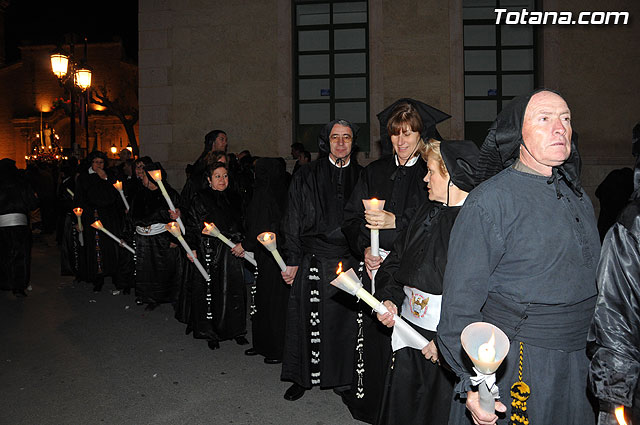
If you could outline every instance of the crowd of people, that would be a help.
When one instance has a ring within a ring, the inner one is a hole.
[[[216,351],[225,340],[248,346],[246,356],[263,355],[265,364],[282,364],[281,380],[291,382],[283,398],[295,402],[314,386],[335,391],[356,419],[370,424],[613,424],[612,408],[624,404],[639,421],[636,384],[640,368],[638,344],[640,262],[637,201],[630,205],[606,234],[602,249],[593,207],[580,182],[580,161],[568,105],[558,93],[544,89],[514,99],[499,113],[480,149],[473,141],[443,140],[436,127],[451,116],[411,97],[399,99],[379,113],[383,156],[364,167],[356,162],[358,126],[341,118],[325,124],[318,137],[319,158],[311,162],[309,153],[297,142],[290,147],[297,164],[290,175],[283,157],[253,157],[249,151],[229,154],[227,133],[219,129],[206,134],[202,154],[186,168],[187,181],[179,191],[170,184],[163,166],[146,155],[110,165],[105,153],[94,151],[82,162],[62,166],[56,194],[63,200],[59,232],[62,273],[89,283],[94,291],[102,291],[107,277],[113,283],[112,293],[130,295],[148,311],[169,303],[186,332]],[[0,164],[0,241],[25,241],[0,245],[13,265],[2,269],[16,296],[24,296],[28,282],[30,234],[28,217],[39,201],[28,181],[7,159]],[[503,330],[511,344],[494,383],[487,384],[496,400],[488,412],[477,389],[487,377],[472,367],[459,338],[466,325],[485,321]],[[341,270],[353,269],[363,286],[388,309],[380,314],[331,284]],[[262,232],[275,232],[285,269],[257,239]],[[393,326],[401,318],[428,343],[418,348]],[[374,198],[385,202],[382,209],[368,209],[362,201]]]

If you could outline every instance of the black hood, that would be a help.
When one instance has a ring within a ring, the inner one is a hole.
[[[473,141],[465,140],[443,140],[440,144],[440,152],[452,182],[460,189],[466,192],[470,192],[475,186],[475,181],[474,177],[476,170],[479,154],[479,149]]]
[[[640,199],[640,122],[634,126],[632,133],[632,153],[635,158],[634,175],[633,179],[634,185],[634,191],[631,199]]]
[[[438,140],[442,139],[436,128],[436,124],[444,121],[451,116],[423,102],[409,98],[399,99],[376,115],[380,124],[380,135],[382,154],[387,155],[392,153],[393,149],[390,136],[387,132],[387,124],[394,110],[399,104],[408,103],[415,107],[423,123],[423,130],[421,134],[422,139],[426,142],[430,137]]]
[[[481,148],[476,177],[476,185],[488,179],[514,163],[519,157],[519,147],[523,144],[522,131],[524,117],[527,106],[532,96],[539,92],[546,91],[554,93],[562,97],[560,93],[550,89],[542,88],[525,95],[514,98],[498,115],[496,119],[489,128],[488,134]],[[575,193],[581,194],[582,190],[580,181],[581,161],[577,148],[577,132],[573,129],[571,141],[571,152],[567,160],[561,165],[553,168],[553,176],[563,177]]]
[[[351,128],[353,135],[352,147],[351,152],[355,152],[357,147],[357,137],[359,130],[358,126],[346,120],[340,119],[336,119],[326,124],[321,130],[318,137],[318,147],[321,154],[328,155],[330,152],[330,142],[329,138],[331,131],[335,125],[341,122],[347,123],[345,125]]]

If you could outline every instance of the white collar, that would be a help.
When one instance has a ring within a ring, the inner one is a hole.
[[[88,174],[96,174],[96,173],[91,166],[88,171]]]
[[[344,168],[350,165],[350,156],[347,160],[342,166],[338,166],[334,160],[332,158],[330,154],[328,157],[331,164],[337,167],[338,168]]]
[[[406,167],[410,167],[416,164],[418,160],[419,156],[420,155],[417,155],[408,160],[404,166]],[[394,157],[396,166],[400,166],[397,154],[394,154]]]

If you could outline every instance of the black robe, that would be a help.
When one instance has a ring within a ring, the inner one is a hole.
[[[460,378],[455,391],[464,398],[471,387],[471,373],[470,362],[461,347],[460,334],[468,324],[478,321],[492,323],[504,331],[511,341],[510,349],[496,376],[501,399],[507,408],[506,418],[498,419],[498,424],[506,424],[511,413],[510,386],[518,380],[519,346],[523,343],[522,379],[532,390],[527,402],[528,416],[532,424],[593,424],[595,417],[587,392],[587,375],[586,338],[596,299],[596,271],[600,250],[600,245],[593,208],[587,194],[579,195],[562,179],[531,174],[509,167],[472,190],[460,212],[452,230],[444,281],[442,308],[437,337],[440,353]],[[463,400],[452,402],[449,424],[471,424]]]
[[[328,157],[323,157],[302,168],[293,176],[289,190],[287,210],[283,222],[284,242],[282,248],[287,266],[299,266],[291,291],[287,311],[285,346],[281,379],[296,383],[306,388],[317,385],[323,388],[351,386],[353,367],[353,352],[355,348],[357,311],[356,298],[329,284],[336,276],[336,270],[339,262],[343,262],[343,269],[357,268],[358,262],[351,254],[345,237],[340,228],[343,221],[344,206],[357,181],[361,168],[353,159],[348,166],[341,168],[332,165]]]
[[[438,295],[442,294],[442,283],[446,265],[450,232],[461,207],[444,207],[427,201],[418,210],[404,232],[397,238],[392,250],[381,266],[376,276],[377,297],[380,301],[391,300],[398,308],[398,313],[401,314],[405,294],[402,287],[410,286],[431,294]],[[384,392],[375,423],[379,425],[404,424],[416,424],[447,425],[450,402],[456,375],[442,366],[428,362],[420,351],[410,347],[404,347],[393,353],[393,359],[389,362],[385,383]],[[434,340],[436,333],[416,326],[407,321],[412,326],[429,341]]]
[[[236,243],[242,241],[243,233],[243,216],[240,197],[229,189],[222,192],[207,188],[198,192],[192,200],[185,223],[187,230],[185,238],[190,248],[196,250],[198,259],[210,276],[208,283],[194,265],[189,262],[189,269],[186,279],[187,284],[182,287],[178,304],[177,317],[187,322],[192,329],[194,337],[211,341],[221,341],[246,335],[246,311],[247,293],[244,281],[243,266],[244,259],[236,257],[231,253],[230,248],[216,237],[203,235],[204,222],[214,223],[227,238]]]
[[[377,198],[385,201],[384,210],[396,214],[396,229],[379,230],[380,248],[390,251],[398,235],[404,231],[417,209],[427,198],[426,184],[422,181],[427,172],[426,164],[420,157],[412,167],[397,167],[394,155],[387,155],[373,162],[364,168],[345,208],[345,218],[342,229],[348,240],[351,248],[358,258],[362,259],[366,248],[370,246],[370,230],[365,225],[363,199]],[[370,310],[364,305],[362,315],[362,345],[358,344],[359,350],[355,353],[357,365],[354,376],[354,389],[343,396],[343,400],[349,408],[354,418],[369,423],[373,423],[383,390],[387,365],[391,355],[390,330],[383,326],[374,316],[370,315]],[[371,289],[371,282],[365,270],[362,274],[362,280],[366,289]]]
[[[121,286],[118,280],[118,256],[125,253],[120,252],[123,248],[119,247],[118,243],[104,233],[95,229],[90,225],[99,219],[106,230],[121,238],[124,220],[124,208],[119,194],[112,184],[116,182],[112,178],[102,179],[95,173],[89,174],[88,171],[82,171],[77,178],[74,205],[83,209],[82,217],[85,259],[87,268],[86,278],[97,288],[101,288],[105,277],[110,276],[117,289]]]
[[[631,409],[632,423],[640,422],[640,390],[637,385],[640,374],[640,289],[640,200],[635,200],[624,209],[617,221],[609,230],[605,237],[597,273],[599,292],[598,299],[588,338],[588,349],[591,359],[589,374],[590,388],[601,402],[600,411],[611,414],[619,404]],[[615,419],[610,423],[617,423]]]
[[[255,350],[266,358],[282,360],[283,355],[286,314],[290,288],[283,280],[280,269],[272,254],[256,239],[261,232],[269,231],[278,235],[278,243],[283,244],[281,220],[286,207],[287,189],[285,164],[274,158],[260,158],[256,165],[256,174],[252,200],[249,205],[246,218],[246,237],[242,244],[245,250],[254,252],[258,270],[254,298],[255,310],[251,316],[252,326],[252,343]]]
[[[0,228],[0,271],[0,289],[6,290],[23,291],[29,286],[30,277],[31,253],[32,238],[29,223],[29,213],[39,205],[34,190],[23,174],[13,167],[8,167],[0,171],[0,215],[20,213],[26,215],[27,223],[23,225],[13,225]]]
[[[174,236],[166,231],[156,235],[148,236],[137,232],[136,227],[144,228],[156,224],[165,224],[173,221],[170,217],[168,205],[160,189],[150,190],[142,186],[136,191],[130,206],[129,219],[131,227],[129,234],[132,238],[135,249],[135,294],[144,303],[175,303],[177,299],[177,291],[182,278],[182,271],[184,255],[184,250]],[[165,182],[164,185],[175,207],[180,208],[179,195],[174,189]],[[172,242],[175,246],[171,247]]]

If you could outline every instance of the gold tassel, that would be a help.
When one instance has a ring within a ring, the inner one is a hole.
[[[512,400],[511,404],[512,408],[511,410],[510,425],[528,425],[530,424],[527,411],[527,406],[526,402],[530,395],[530,388],[526,383],[522,381],[523,363],[523,343],[519,342],[519,372],[518,381],[511,386],[511,390],[510,392]]]

